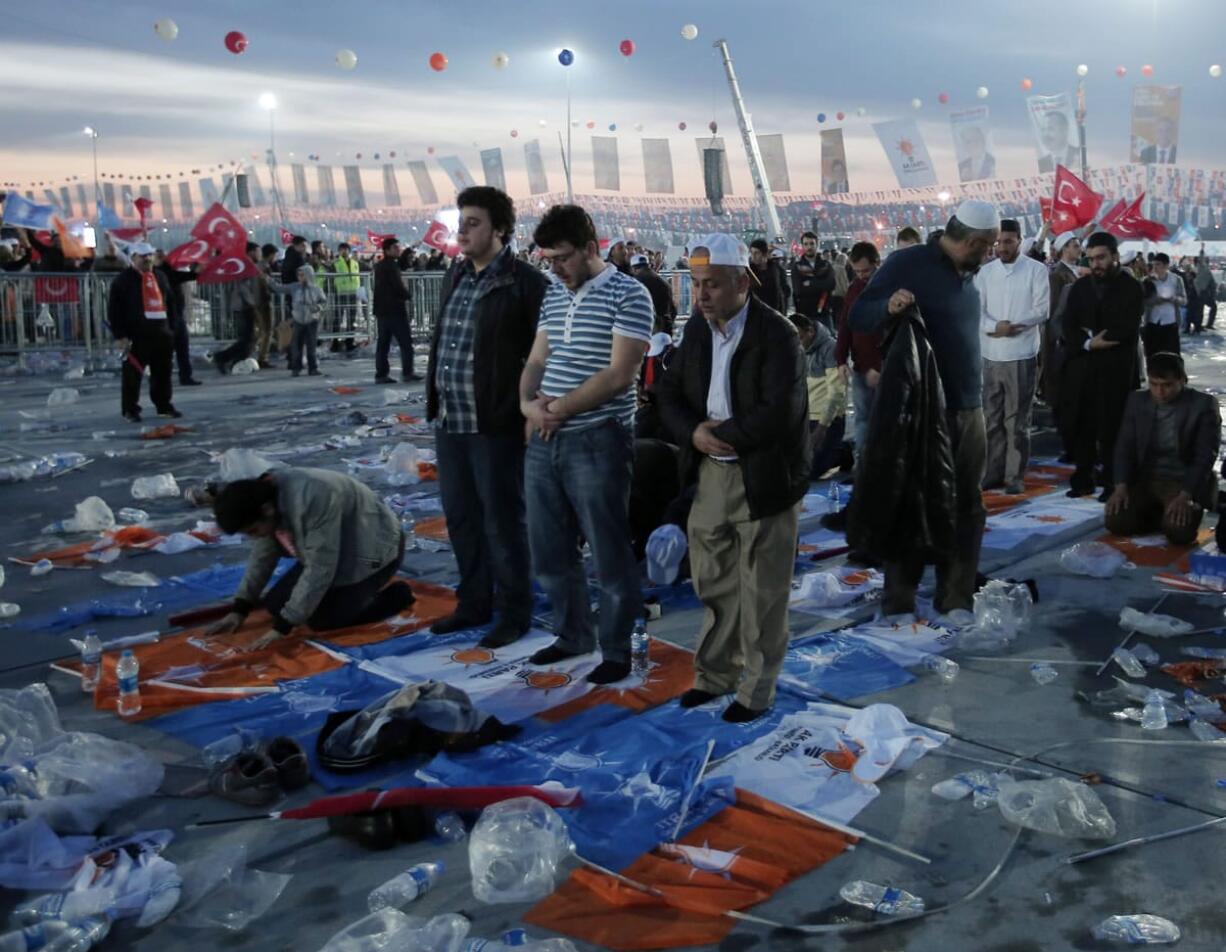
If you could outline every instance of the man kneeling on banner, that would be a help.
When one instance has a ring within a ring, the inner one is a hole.
[[[1195,541],[1203,513],[1217,507],[1217,475],[1214,470],[1220,444],[1221,415],[1215,397],[1189,387],[1181,356],[1170,352],[1157,352],[1147,360],[1148,391],[1135,391],[1128,398],[1115,448],[1114,490],[1106,504],[1105,525],[1113,535],[1128,536],[1161,531],[1170,543],[1187,545]]]
[[[219,491],[213,505],[217,525],[227,534],[244,533],[253,540],[253,548],[230,612],[206,631],[212,636],[235,632],[255,607],[262,607],[271,614],[272,628],[252,643],[252,650],[263,649],[302,624],[318,632],[381,621],[402,611],[415,600],[407,582],[389,584],[399,567],[404,553],[404,537],[396,516],[371,490],[353,478],[335,472],[311,468],[286,468],[230,483]],[[263,592],[283,556],[297,561],[267,592]]]

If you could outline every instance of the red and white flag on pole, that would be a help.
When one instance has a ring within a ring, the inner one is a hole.
[[[230,282],[259,277],[260,273],[256,266],[243,252],[235,253],[223,252],[209,259],[197,275],[197,284],[205,284]]]
[[[451,230],[445,222],[436,219],[431,222],[422,239],[422,243],[440,251],[449,257],[455,257],[459,252],[459,247]]]
[[[197,222],[190,233],[192,237],[202,239],[225,255],[243,256],[246,247],[247,233],[242,223],[230,213],[219,203],[214,203]]]
[[[1050,219],[1053,233],[1059,234],[1083,227],[1094,221],[1103,199],[1101,195],[1094,191],[1064,166],[1058,164],[1056,172]]]
[[[282,227],[279,229],[281,244],[286,247],[292,244],[294,234],[286,228]]]
[[[367,240],[377,248],[381,248],[382,242],[387,239],[396,237],[395,233],[382,234],[376,233],[369,229],[367,231]]]
[[[1146,239],[1156,241],[1162,241],[1168,237],[1169,231],[1165,225],[1144,218],[1140,212],[1145,193],[1141,193],[1131,204],[1121,200],[1105,214],[1099,222],[1100,229],[1108,232],[1120,239]]]
[[[213,249],[209,242],[201,238],[194,238],[172,250],[166,254],[166,260],[173,268],[182,269],[192,264],[200,264],[206,262],[213,255]]]

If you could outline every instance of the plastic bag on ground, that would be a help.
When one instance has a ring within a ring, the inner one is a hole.
[[[255,373],[259,368],[258,361],[254,358],[248,357],[243,360],[235,362],[230,369],[231,374],[238,375],[249,375]]]
[[[180,490],[172,474],[166,473],[148,477],[140,477],[134,480],[131,487],[131,496],[136,499],[151,499],[177,497],[180,495]]]
[[[55,703],[47,686],[42,683],[36,683],[17,690],[0,690],[0,764],[13,764],[30,758],[35,750],[63,733]]]
[[[1000,785],[997,803],[1006,820],[1028,829],[1070,838],[1107,839],[1115,837],[1116,823],[1092,787],[1060,778],[1043,780],[1005,782]]]
[[[478,900],[491,904],[502,903],[533,902],[544,898],[554,890],[560,865],[573,849],[565,824],[552,808],[536,799],[523,797],[492,804],[484,810],[470,834],[469,853],[473,893]]]
[[[419,457],[417,447],[410,443],[400,443],[394,449],[390,455],[386,464],[387,482],[392,485],[407,485],[419,483],[420,479],[417,464]]]
[[[1135,631],[1153,637],[1176,637],[1193,631],[1194,627],[1191,623],[1166,614],[1142,612],[1130,607],[1125,607],[1120,611],[1119,626],[1126,631]]]
[[[53,389],[47,400],[47,406],[52,407],[65,406],[77,403],[80,399],[81,394],[76,388],[66,387]]]
[[[147,572],[112,571],[102,574],[101,578],[108,583],[128,587],[156,587],[161,584],[160,579],[154,574]]]
[[[1181,936],[1179,928],[1172,922],[1162,917],[1144,914],[1124,916],[1111,916],[1104,920],[1093,928],[1092,933],[1096,940],[1128,945],[1165,944],[1177,942]]]
[[[267,459],[250,449],[234,447],[221,454],[219,461],[221,481],[226,483],[242,479],[255,479],[280,465]]]
[[[183,897],[177,921],[190,928],[223,928],[233,932],[239,931],[267,912],[283,892],[292,876],[250,869],[247,865],[247,845],[239,842],[223,842],[184,868],[181,874],[183,883]]]
[[[973,604],[976,628],[981,632],[1000,636],[1006,640],[1012,640],[1029,619],[1032,602],[1029,592],[1025,585],[1012,583],[1001,580],[990,580],[974,595]]]
[[[471,924],[464,917],[453,914],[441,915],[427,921],[419,917],[408,916],[391,907],[363,917],[334,935],[319,952],[461,952]]]
[[[105,501],[96,496],[91,496],[76,505],[74,517],[69,522],[71,526],[71,531],[84,532],[106,531],[116,527],[116,517]]]
[[[1127,560],[1123,553],[1106,543],[1095,541],[1089,541],[1076,544],[1062,552],[1059,558],[1059,565],[1070,573],[1098,578],[1110,578],[1121,568],[1127,564]]]
[[[387,406],[404,403],[408,401],[411,395],[409,391],[390,389],[382,390],[382,401],[383,405]]]

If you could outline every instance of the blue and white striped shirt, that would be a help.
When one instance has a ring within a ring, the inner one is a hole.
[[[541,388],[542,392],[552,397],[561,397],[577,388],[592,376],[610,366],[614,335],[649,343],[654,319],[654,310],[650,296],[642,284],[608,264],[602,272],[573,293],[560,281],[552,282],[541,307],[538,330],[547,332],[550,351]],[[560,429],[579,430],[614,419],[632,427],[635,410],[634,388],[633,384],[603,404],[567,419]]]

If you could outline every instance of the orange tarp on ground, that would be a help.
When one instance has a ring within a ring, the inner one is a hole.
[[[615,705],[638,713],[668,702],[694,685],[693,653],[654,638],[649,645],[650,668],[639,687],[623,689],[603,687],[590,691],[586,694],[538,714],[538,718],[550,723],[555,723],[601,704]]]
[[[1062,488],[1062,481],[1073,472],[1072,467],[1054,466],[1035,466],[1028,470],[1023,479],[1025,493],[1012,495],[997,491],[982,493],[983,502],[988,515],[1006,511],[1034,498],[1048,494]],[[1044,479],[1036,476],[1040,473],[1058,477],[1058,479]]]
[[[153,547],[164,540],[165,536],[151,529],[139,526],[130,526],[120,529],[106,532],[99,538],[58,549],[39,552],[25,556],[25,561],[34,562],[46,559],[59,566],[84,565],[94,564],[85,557],[87,553],[113,547],[124,549]]]
[[[1165,567],[1179,562],[1183,571],[1187,571],[1186,559],[1191,552],[1211,539],[1214,531],[1202,528],[1195,543],[1187,545],[1168,544],[1157,546],[1140,546],[1135,544],[1130,537],[1115,536],[1108,533],[1098,539],[1121,552],[1135,565],[1147,567]]]
[[[736,802],[686,836],[681,844],[724,853],[722,863],[679,861],[660,851],[646,854],[620,873],[630,879],[664,893],[664,897],[648,895],[594,872],[581,870],[523,917],[529,923],[615,950],[645,950],[719,944],[737,923],[722,913],[752,907],[772,895],[778,888],[841,854],[856,841],[758,796],[738,789]]]
[[[418,521],[415,525],[414,530],[415,535],[445,543],[449,543],[449,537],[445,516],[438,516]]]

